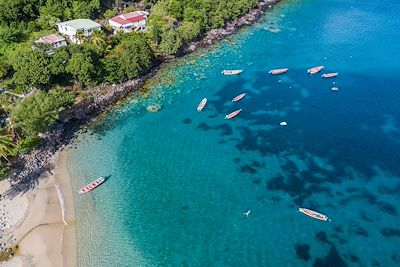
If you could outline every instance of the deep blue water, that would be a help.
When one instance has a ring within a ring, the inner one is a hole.
[[[323,1],[285,1],[266,14],[264,20],[212,48],[186,57],[164,67],[146,93],[137,94],[108,114],[98,119],[80,134],[70,154],[68,163],[74,190],[101,175],[110,175],[110,180],[86,196],[75,195],[79,266],[359,266],[400,266],[400,224],[399,220],[400,186],[400,110],[399,106],[400,92],[400,2],[393,0],[339,0]],[[323,64],[326,72],[339,72],[338,78],[322,79],[319,74],[311,76],[306,74],[307,68]],[[317,221],[296,211],[299,207],[311,208],[330,217],[332,222]],[[240,76],[221,76],[221,69],[245,69]],[[268,69],[290,67],[288,74],[277,76],[268,75]],[[238,108],[244,109],[239,116],[229,121],[223,119],[226,114]],[[162,104],[162,111],[150,114],[145,108],[151,104]],[[210,100],[202,113],[196,111],[197,105],[204,96]],[[229,100],[243,92],[248,93],[244,100],[234,104]],[[252,212],[248,218],[242,214],[250,208]],[[280,121],[288,121],[286,128],[279,126]],[[330,91],[333,86],[341,88],[336,92]]]

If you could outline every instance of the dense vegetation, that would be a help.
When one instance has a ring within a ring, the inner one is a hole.
[[[89,87],[102,83],[117,83],[140,76],[150,68],[156,60],[177,53],[182,46],[199,37],[209,29],[222,27],[226,21],[234,19],[247,12],[259,2],[258,0],[157,0],[125,1],[131,4],[124,10],[120,7],[121,0],[0,0],[0,87],[2,91],[0,95],[0,114],[2,119],[0,133],[0,177],[9,163],[9,159],[23,151],[27,151],[37,143],[39,133],[43,132],[57,119],[60,108],[72,105],[75,97]],[[56,50],[50,56],[47,52],[49,47],[39,46],[33,51],[32,46],[39,37],[55,32],[56,23],[75,18],[88,18],[95,19],[103,24],[103,31],[97,31],[81,45],[70,44]],[[120,33],[111,36],[111,29],[107,24],[107,19],[117,14],[142,9],[151,11],[147,23],[148,31],[144,33]]]

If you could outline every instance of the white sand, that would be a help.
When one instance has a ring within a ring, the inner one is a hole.
[[[0,266],[33,266],[44,267],[71,266],[75,265],[76,248],[75,241],[73,201],[71,187],[68,173],[66,167],[66,152],[60,152],[57,161],[57,165],[54,171],[54,175],[41,179],[38,186],[23,195],[19,195],[11,200],[7,199],[1,200],[1,207],[7,208],[8,219],[7,223],[8,229],[8,239],[11,234],[14,237],[8,243],[10,246],[19,244],[14,257],[4,263],[0,263]],[[60,201],[57,192],[56,187],[60,188],[64,199],[65,213],[63,219]],[[7,189],[7,182],[2,180],[0,190]]]

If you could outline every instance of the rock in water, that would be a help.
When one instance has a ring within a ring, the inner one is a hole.
[[[151,105],[149,106],[145,109],[149,112],[158,112],[161,108],[161,106],[159,105]]]

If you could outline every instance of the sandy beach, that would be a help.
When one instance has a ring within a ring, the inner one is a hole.
[[[42,267],[71,266],[75,266],[76,252],[74,221],[73,198],[71,186],[66,163],[67,152],[62,151],[55,158],[55,167],[52,171],[53,175],[48,174],[48,176],[40,178],[39,185],[23,194],[18,195],[12,199],[6,197],[0,201],[0,214],[2,214],[2,235],[0,239],[0,243],[6,244],[6,247],[13,248],[14,256],[5,261],[0,262],[0,266],[38,266]],[[10,186],[7,180],[0,182],[0,194],[4,194]]]

